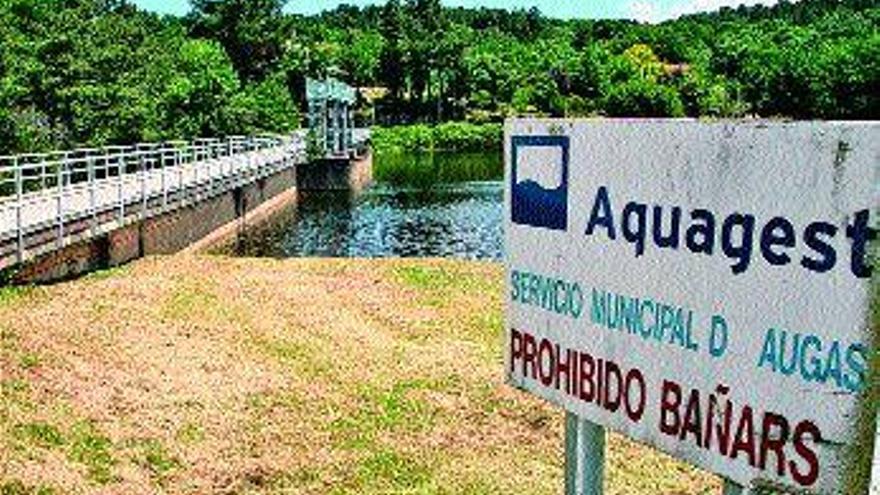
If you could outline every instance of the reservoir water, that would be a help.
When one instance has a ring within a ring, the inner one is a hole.
[[[502,206],[503,200],[503,164],[499,153],[435,153],[416,155],[377,155],[374,160],[375,185],[357,195],[342,193],[319,193],[303,194],[298,204],[280,213],[269,222],[240,234],[235,244],[226,248],[226,252],[247,256],[290,257],[450,257],[497,260],[502,257],[503,242]]]

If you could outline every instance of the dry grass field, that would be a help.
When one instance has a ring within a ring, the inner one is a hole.
[[[556,494],[562,492],[562,412],[503,384],[501,270],[496,264],[429,260],[260,260],[202,256],[148,258],[122,268],[47,287],[0,289],[0,330],[2,334],[2,493],[116,493],[465,494]],[[694,494],[719,492],[719,480],[612,434],[606,492],[612,494]]]

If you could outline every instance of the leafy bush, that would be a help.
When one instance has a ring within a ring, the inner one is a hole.
[[[640,79],[634,79],[612,87],[605,99],[604,106],[605,111],[609,116],[644,117],[681,117],[685,115],[684,106],[677,91],[670,87]]]
[[[476,151],[496,149],[501,145],[503,132],[501,124],[474,124],[462,122],[450,122],[432,126],[421,124],[406,126],[386,127],[377,127],[373,129],[372,134],[374,149],[378,152],[409,152],[443,150],[448,151]]]

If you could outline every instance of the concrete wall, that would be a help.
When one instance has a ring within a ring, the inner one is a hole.
[[[297,177],[297,188],[301,191],[323,191],[334,190],[343,191],[348,190],[356,192],[360,191],[369,185],[373,180],[372,167],[372,153],[368,151],[362,155],[349,159],[326,159],[300,165]]]

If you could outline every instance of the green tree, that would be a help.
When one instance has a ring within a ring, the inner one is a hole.
[[[435,74],[438,67],[439,55],[439,48],[436,37],[447,28],[447,22],[439,0],[407,0],[407,7],[406,11],[409,19],[407,44],[409,55],[408,66],[411,98],[418,103],[431,99],[432,78]]]
[[[225,52],[217,42],[202,40],[188,40],[180,46],[172,75],[162,88],[162,92],[158,95],[161,102],[160,109],[162,120],[170,125],[171,135],[182,136],[216,136],[239,131],[226,120],[227,114],[225,110],[229,102],[235,95],[239,87],[239,80]]]
[[[404,69],[406,65],[403,31],[404,21],[402,8],[398,0],[388,0],[382,10],[381,25],[381,33],[384,39],[383,48],[380,57],[380,65],[379,70],[380,80],[389,90],[393,98],[399,101],[402,97],[406,82]]]
[[[460,119],[495,121],[512,114],[573,115],[597,113],[618,116],[733,116],[749,114],[803,118],[876,119],[880,111],[880,8],[875,0],[806,0],[701,13],[654,25],[622,20],[562,20],[543,17],[537,9],[523,10],[448,8],[438,0],[395,0],[363,8],[345,5],[315,17],[283,13],[284,0],[193,0],[191,13],[183,19],[143,12],[124,0],[0,0],[0,153],[77,146],[248,132],[285,131],[295,125],[305,77],[322,77],[338,69],[351,84],[387,86],[390,94],[381,102],[379,119],[391,122]]]
[[[377,81],[381,56],[384,51],[384,40],[381,34],[375,31],[365,31],[357,29],[349,33],[350,40],[346,45],[342,59],[342,66],[351,84],[362,86],[374,85]]]
[[[246,85],[241,92],[233,96],[226,118],[235,123],[234,131],[247,134],[264,133],[286,133],[297,127],[299,118],[296,105],[287,88],[283,75],[278,73],[259,82]]]
[[[289,33],[285,33],[282,12],[287,0],[191,0],[192,10],[189,18],[193,35],[215,39],[220,42],[227,52],[241,78],[248,81],[261,80],[276,68],[283,54],[282,44]]]

